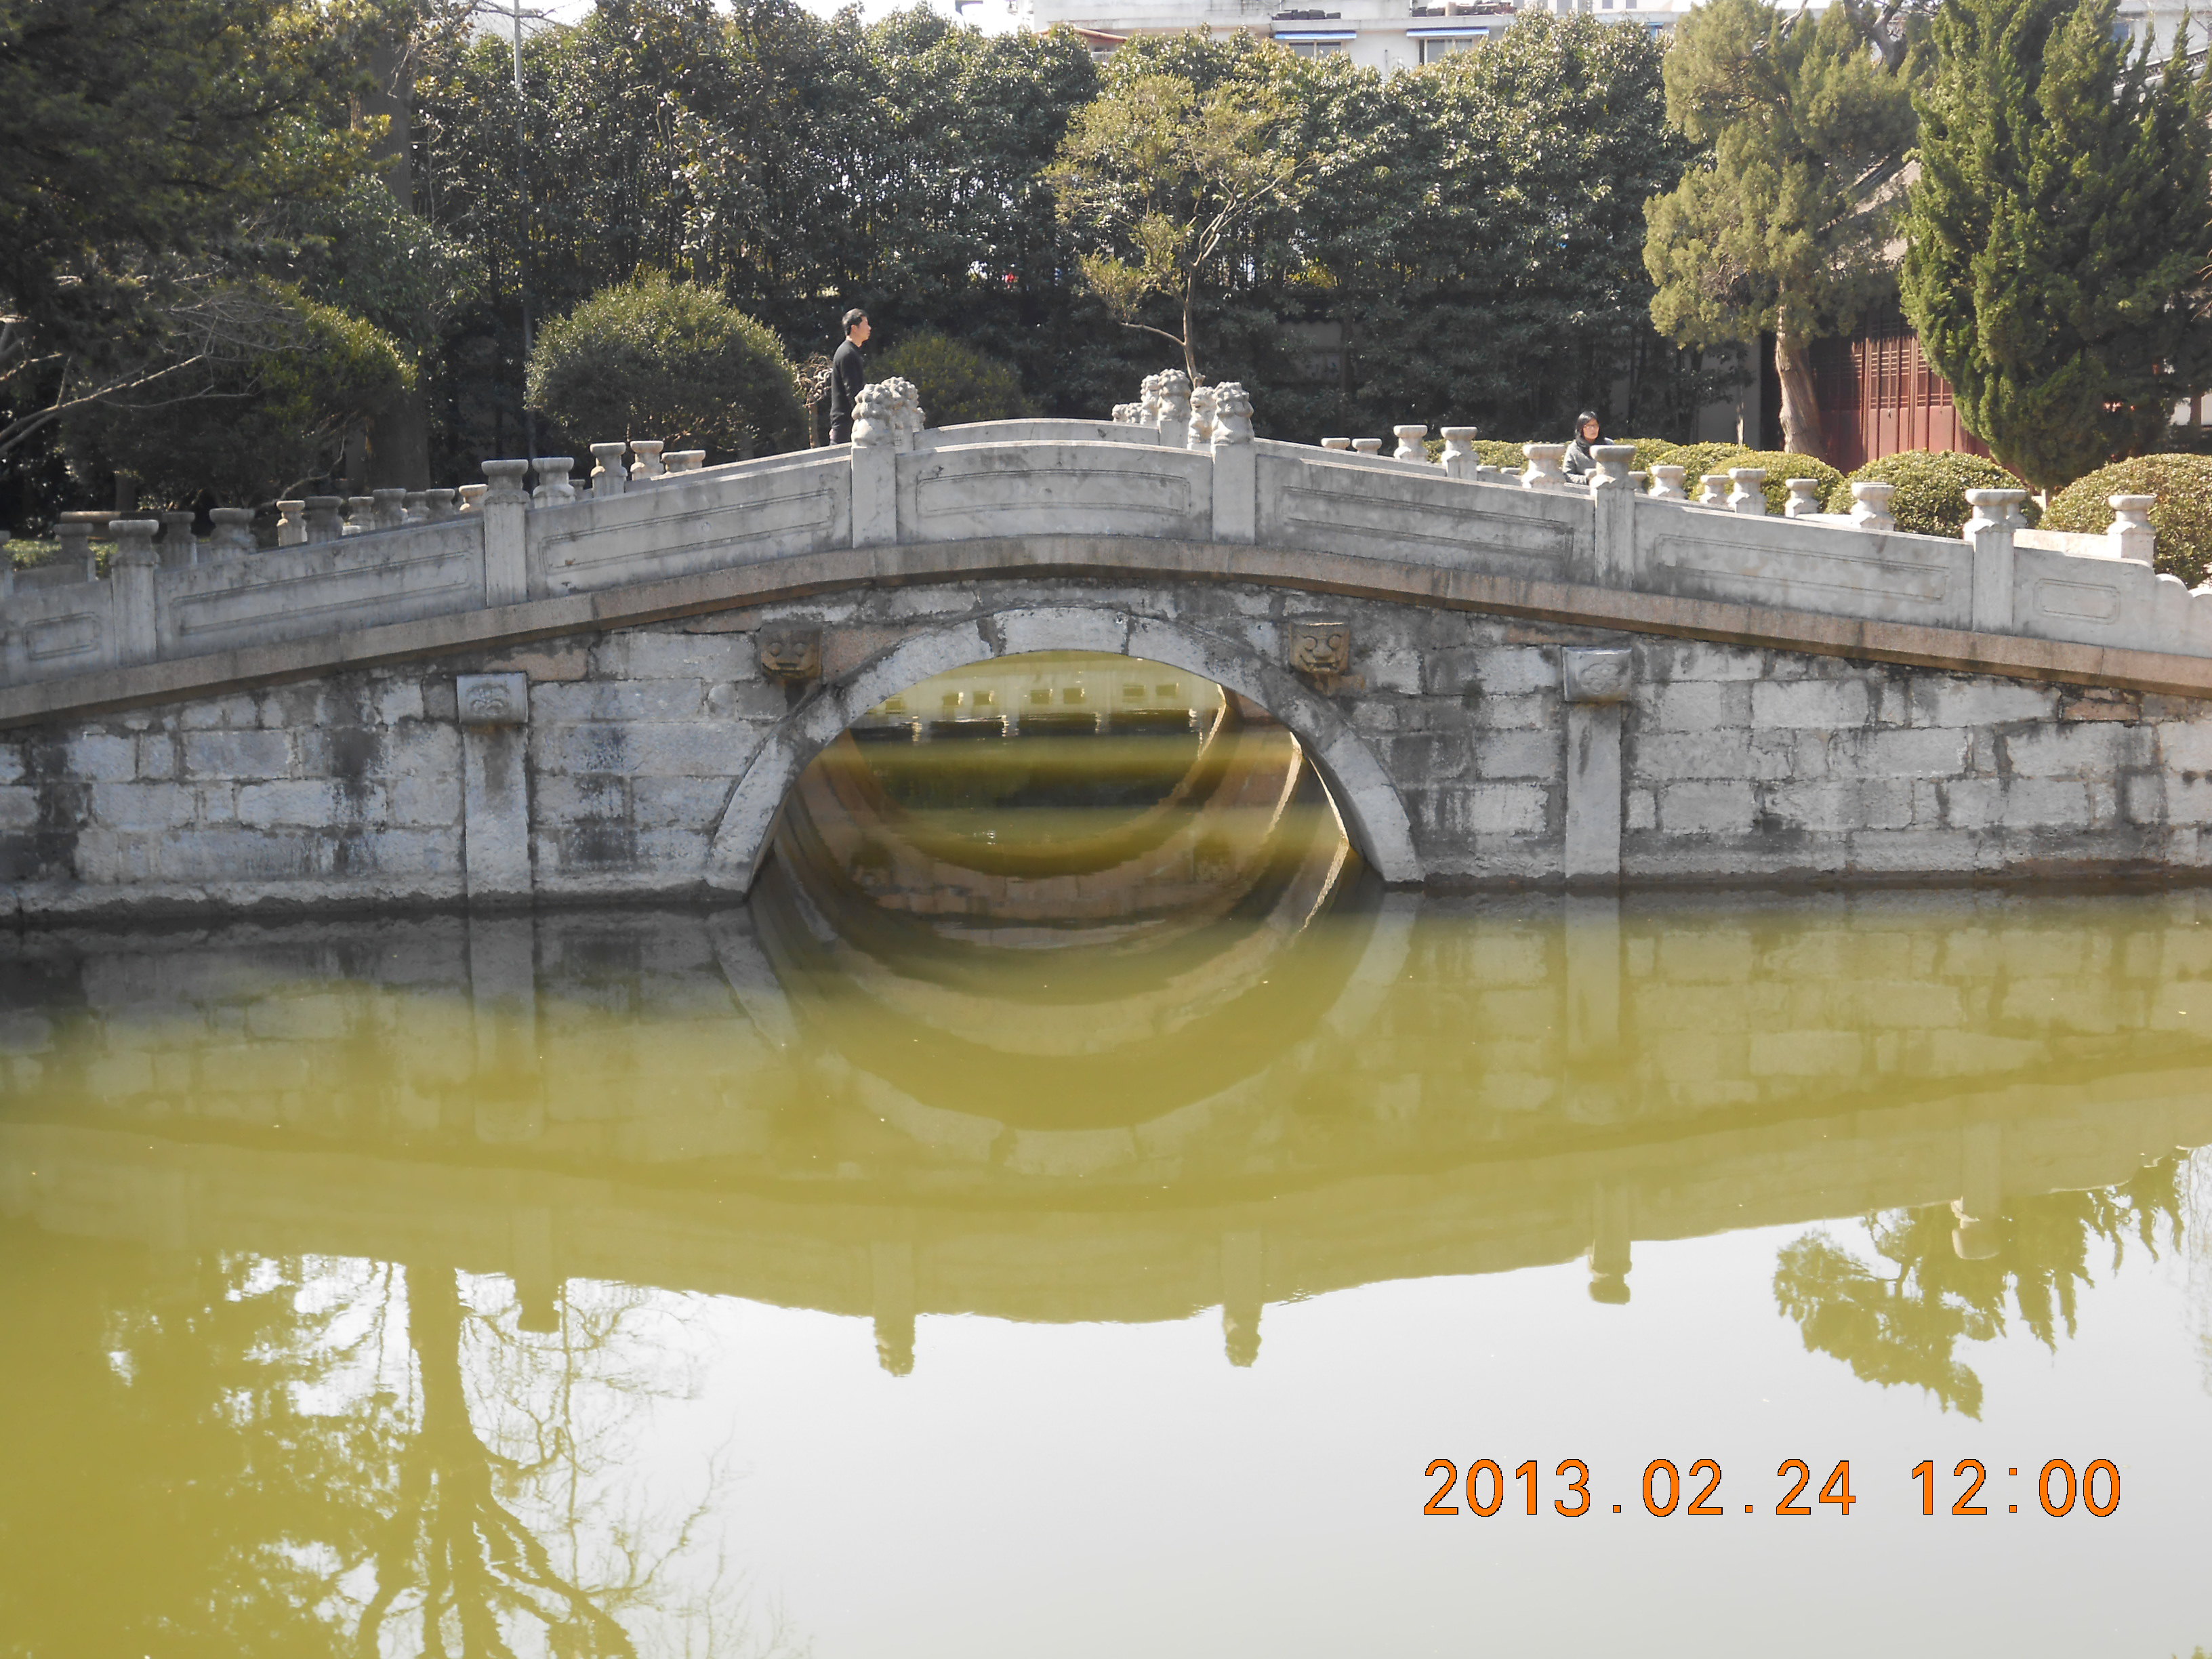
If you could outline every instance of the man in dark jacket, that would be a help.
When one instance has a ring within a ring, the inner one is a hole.
[[[843,316],[846,337],[832,358],[829,410],[829,441],[833,444],[850,441],[853,413],[859,394],[866,384],[865,356],[861,349],[872,334],[872,325],[863,310],[854,308]]]

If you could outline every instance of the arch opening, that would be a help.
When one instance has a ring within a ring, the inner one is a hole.
[[[1328,792],[1294,734],[1257,707],[1204,677],[1150,659],[1093,652],[1048,651],[992,658],[936,673],[872,703],[811,761],[786,799],[769,845],[776,863],[828,913],[873,906],[943,931],[1137,929],[1292,906],[1306,915],[1321,907],[1358,862]]]
[[[909,699],[916,687],[941,675],[975,669],[977,685],[1005,672],[989,665],[1010,659],[1058,653],[1119,659],[1122,677],[1083,708],[1055,702],[1052,710],[1071,736],[1088,712],[1097,735],[1133,735],[1148,718],[1157,732],[1189,717],[1196,737],[1204,711],[1158,689],[1197,678],[1249,726],[1271,720],[1289,733],[1332,807],[1351,848],[1373,874],[1389,885],[1416,884],[1423,877],[1408,814],[1390,772],[1340,709],[1242,639],[1206,633],[1177,623],[1101,608],[1070,607],[1002,612],[965,623],[915,629],[800,703],[758,749],[739,775],[714,834],[710,879],[748,888],[768,859],[787,801],[814,759],[857,726],[854,747],[870,742],[869,726],[903,711],[933,738],[1018,736],[1022,714],[1011,721],[1004,707],[983,713],[970,697],[944,720],[942,707],[918,712]],[[1100,717],[1133,683],[1141,689],[1126,720]],[[1103,681],[1116,671],[1099,663],[1091,671]],[[942,686],[930,694],[940,699],[956,687]]]

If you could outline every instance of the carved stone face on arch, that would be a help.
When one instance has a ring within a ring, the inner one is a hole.
[[[1290,665],[1294,671],[1310,678],[1334,679],[1347,675],[1351,665],[1351,630],[1348,622],[1321,620],[1291,622],[1289,653]]]
[[[822,629],[818,626],[783,624],[763,629],[758,635],[758,658],[763,672],[769,678],[789,683],[818,678],[821,672]]]

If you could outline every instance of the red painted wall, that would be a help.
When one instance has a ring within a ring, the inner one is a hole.
[[[1828,463],[1848,473],[1870,459],[1906,450],[1954,450],[1986,456],[1989,449],[1960,425],[1949,384],[1928,364],[1915,334],[1899,324],[1878,330],[1865,330],[1849,338],[1818,342],[1812,349],[1816,397],[1822,422]]]

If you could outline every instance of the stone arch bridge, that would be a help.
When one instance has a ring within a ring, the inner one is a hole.
[[[2141,501],[2124,497],[2109,536],[2038,534],[2019,522],[2016,491],[1984,492],[1961,540],[1898,533],[1872,490],[1853,516],[1768,517],[1756,474],[1691,502],[1665,471],[1649,490],[1613,450],[1592,488],[1569,486],[1542,446],[1518,476],[1479,466],[1460,428],[1432,465],[1407,428],[1397,457],[1255,440],[1232,417],[1194,445],[1174,425],[1035,420],[916,431],[911,421],[864,421],[856,444],[674,473],[645,445],[634,477],[612,444],[580,492],[558,463],[492,462],[465,506],[386,492],[342,530],[337,501],[288,503],[281,546],[255,552],[234,521],[207,548],[150,521],[116,520],[105,575],[83,555],[0,592],[0,878],[16,915],[744,891],[793,780],[867,708],[929,674],[995,656],[1075,647],[1159,661],[1214,680],[1273,714],[1302,739],[1362,855],[1389,882],[1407,884],[2156,874],[2197,871],[2212,857],[2212,599],[2154,571]]]

